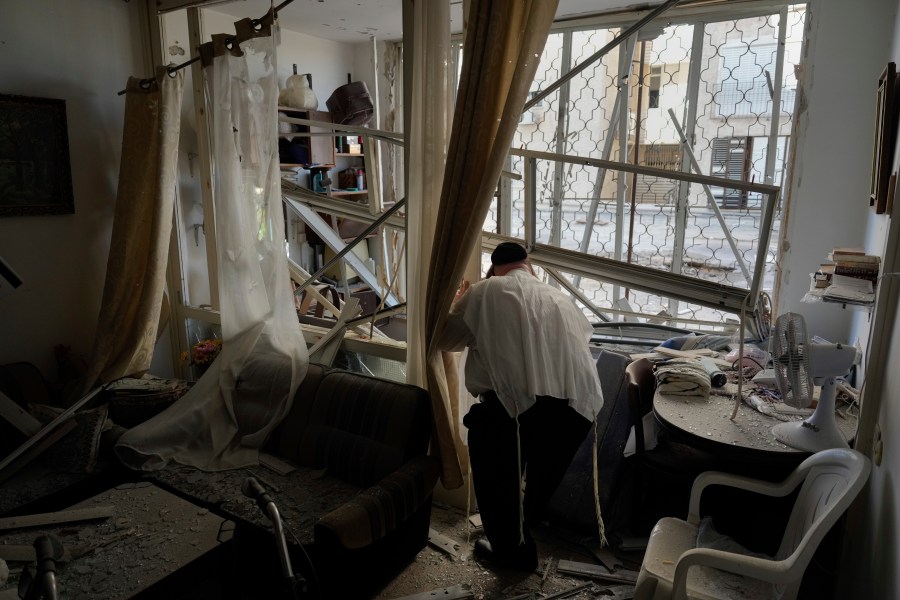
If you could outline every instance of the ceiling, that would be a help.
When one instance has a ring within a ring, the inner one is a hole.
[[[372,36],[381,41],[398,40],[402,38],[402,0],[294,0],[279,12],[279,20],[283,29],[344,43],[357,43],[369,41]],[[559,0],[557,19],[594,14],[628,6],[644,6],[658,4],[658,2],[637,2],[626,0]],[[237,0],[227,3],[217,4],[209,9],[240,18],[257,18],[265,14],[271,6],[270,0]],[[451,12],[451,31],[455,33],[462,30],[462,0],[449,0]],[[278,6],[282,0],[276,0],[273,5]]]

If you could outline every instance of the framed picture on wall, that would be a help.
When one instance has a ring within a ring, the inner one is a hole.
[[[67,130],[66,108],[64,100],[0,94],[0,217],[75,213]]]
[[[896,64],[892,62],[886,66],[879,79],[876,100],[875,139],[873,149],[873,161],[870,188],[870,206],[874,207],[877,214],[881,214],[885,212],[888,200],[888,192],[893,161],[893,154],[897,132],[897,111],[898,107],[897,80]]]

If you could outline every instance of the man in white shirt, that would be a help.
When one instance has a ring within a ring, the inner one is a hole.
[[[476,542],[476,552],[502,566],[534,571],[537,565],[536,548],[527,524],[540,521],[553,494],[603,402],[599,378],[588,344],[593,330],[585,316],[564,293],[536,279],[523,246],[505,241],[491,255],[493,276],[471,286],[464,280],[455,300],[440,343],[445,350],[457,351],[469,347],[465,370],[466,388],[481,400],[465,416],[475,492],[486,537]],[[525,480],[524,501],[520,496],[522,475]]]

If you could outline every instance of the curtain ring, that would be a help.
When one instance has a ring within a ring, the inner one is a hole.
[[[253,19],[251,22],[251,27],[252,27],[254,31],[258,32],[262,30],[263,26],[263,25],[260,19]]]
[[[153,79],[142,79],[139,84],[140,88],[144,90],[148,90],[150,89],[153,82]]]
[[[173,79],[175,79],[177,75],[176,75],[179,68],[177,67],[166,67],[166,72],[169,77]]]
[[[224,45],[229,51],[233,49],[234,48],[234,44],[235,38],[231,37],[229,37],[224,41]]]

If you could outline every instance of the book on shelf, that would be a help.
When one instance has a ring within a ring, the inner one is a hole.
[[[852,277],[874,281],[877,281],[879,274],[879,269],[857,266],[850,266],[839,264],[835,265],[834,274],[839,275]]]
[[[864,249],[859,247],[834,247],[831,253],[846,255],[865,255],[866,253]]]
[[[835,263],[821,263],[815,275],[830,280],[833,275],[835,271]]]
[[[854,254],[842,253],[835,251],[828,254],[828,259],[838,264],[857,265],[880,265],[880,257],[876,255],[862,254]]]

